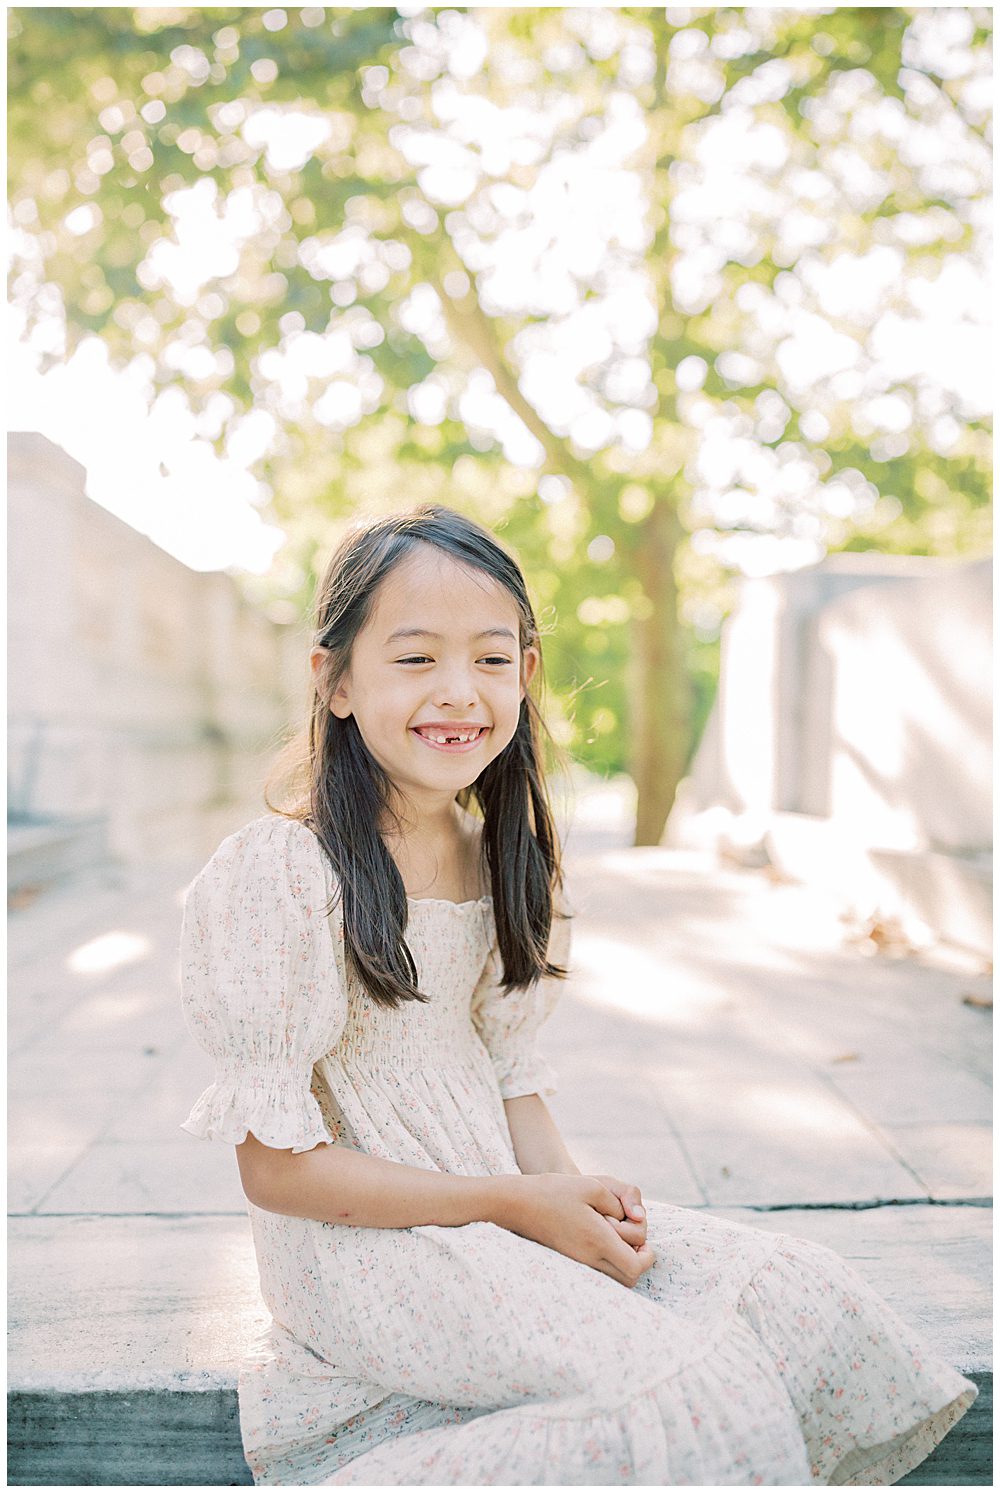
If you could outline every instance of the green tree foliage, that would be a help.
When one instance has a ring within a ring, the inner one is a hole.
[[[179,387],[220,453],[264,416],[262,474],[290,541],[276,575],[285,595],[300,603],[347,517],[434,498],[462,507],[502,533],[524,558],[549,639],[549,673],[563,703],[562,738],[598,770],[630,769],[639,787],[638,843],[656,842],[712,698],[718,627],[733,598],[732,538],[793,536],[818,546],[954,554],[987,547],[989,439],[985,416],[882,347],[886,313],[915,328],[914,306],[979,250],[988,185],[988,9],[489,9],[23,8],[10,10],[9,132],[15,243],[13,294],[33,327],[64,315],[67,353],[87,334],[102,337],[117,361],[141,366],[151,393]],[[553,184],[631,128],[622,174],[635,183],[585,243],[552,204]],[[591,327],[575,376],[599,440],[544,403],[532,359],[570,357]],[[707,194],[727,151],[745,162],[723,203]],[[525,255],[521,293],[501,271]],[[291,145],[273,125],[291,115],[299,133]],[[231,224],[229,243],[198,229]],[[443,173],[427,145],[447,145]]]

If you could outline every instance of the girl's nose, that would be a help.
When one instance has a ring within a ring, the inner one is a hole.
[[[466,709],[473,709],[476,705],[478,697],[475,691],[468,691],[449,690],[436,692],[434,699],[435,707],[443,710]]]
[[[478,687],[465,670],[459,668],[446,678],[443,674],[438,681],[434,696],[435,707],[443,709],[467,709],[473,707],[478,699]]]

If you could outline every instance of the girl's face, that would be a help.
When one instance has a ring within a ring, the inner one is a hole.
[[[461,565],[436,548],[422,543],[393,570],[379,588],[370,618],[354,640],[349,671],[334,693],[329,706],[340,719],[352,715],[369,751],[428,827],[448,817],[458,790],[472,783],[512,739],[517,728],[521,701],[539,660],[538,649],[519,647],[519,612],[511,593],[483,572]],[[458,733],[473,740],[440,745],[430,738]],[[315,648],[309,657],[315,671],[323,653]]]

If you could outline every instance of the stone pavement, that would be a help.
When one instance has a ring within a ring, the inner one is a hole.
[[[849,1257],[901,1312],[924,1323],[943,1352],[983,1386],[979,1400],[947,1442],[908,1482],[989,1483],[990,1027],[986,998],[987,973],[943,952],[888,958],[849,940],[833,906],[803,887],[774,883],[766,872],[718,868],[695,852],[629,848],[584,806],[567,846],[576,973],[540,1039],[562,1082],[549,1104],[580,1167],[636,1181],[648,1196],[822,1240]],[[236,1364],[263,1316],[233,1150],[199,1142],[177,1128],[211,1074],[211,1063],[185,1031],[179,1007],[177,941],[184,888],[197,866],[133,872],[93,872],[46,891],[10,915],[9,1028],[11,1482],[220,1484],[249,1481],[239,1453],[233,1390]]]

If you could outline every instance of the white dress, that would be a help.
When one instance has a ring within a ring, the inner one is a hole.
[[[383,1229],[288,1218],[248,1204],[263,1296],[274,1323],[239,1377],[240,1419],[247,1460],[256,1484],[479,1485],[775,1485],[892,1483],[923,1460],[976,1399],[977,1387],[948,1363],[832,1250],[791,1235],[766,1231],[646,1198],[648,1237],[658,1259],[634,1287],[492,1223]],[[502,995],[490,898],[468,903],[410,899],[406,937],[429,1002],[380,1007],[346,980],[338,910],[324,918],[334,876],[314,834],[298,822],[267,814],[225,840],[189,888],[182,937],[183,1006],[191,1032],[217,1061],[217,1081],[199,1098],[183,1128],[200,1137],[238,1143],[251,1131],[267,1145],[301,1151],[329,1141],[413,1166],[467,1175],[518,1173],[502,1099],[532,1092],[554,1093],[554,1073],[535,1051],[535,1035],[559,994],[560,981]],[[569,922],[555,920],[550,953],[565,963]]]

